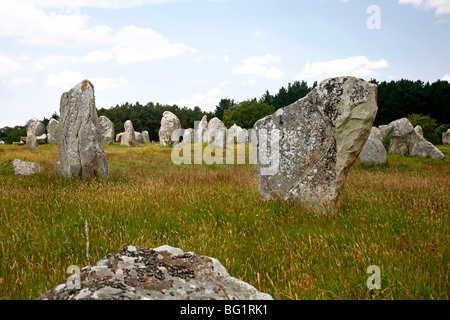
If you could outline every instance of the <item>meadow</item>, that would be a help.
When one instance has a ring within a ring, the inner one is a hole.
[[[217,258],[232,276],[247,282],[277,299],[338,300],[387,299],[448,300],[450,295],[449,275],[450,265],[449,199],[450,189],[450,146],[438,146],[446,157],[443,161],[389,155],[386,165],[364,165],[358,159],[348,175],[342,195],[341,209],[338,213],[318,214],[297,204],[277,201],[262,201],[259,195],[254,165],[174,165],[171,159],[171,149],[154,144],[142,144],[138,149],[116,145],[105,147],[111,178],[106,181],[95,179],[65,179],[55,174],[54,167],[57,157],[57,145],[41,145],[37,151],[31,151],[26,146],[0,145],[0,299],[33,299],[67,279],[66,268],[72,265],[82,267],[95,263],[110,253],[120,252],[127,244],[150,248],[167,245]],[[44,168],[43,172],[27,177],[15,176],[12,166],[14,159],[37,162]],[[367,289],[367,267],[378,265],[381,271],[381,289]]]

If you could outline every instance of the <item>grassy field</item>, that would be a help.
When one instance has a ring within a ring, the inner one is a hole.
[[[41,144],[38,151],[30,151],[27,147],[0,145],[0,299],[36,299],[41,293],[54,287],[67,278],[66,270],[69,265],[85,266],[96,262],[108,254],[118,252],[127,244],[152,248],[165,244],[217,258],[232,275],[279,299],[449,299],[450,240],[449,236],[450,146],[438,146],[447,155],[444,161],[389,155],[387,165],[370,166],[357,162],[350,171],[343,193],[340,213],[320,215],[293,204],[274,201],[262,201],[259,194],[253,165],[174,165],[171,160],[171,149],[154,144],[145,144],[136,149],[114,145],[105,147],[111,178],[107,181],[92,179],[64,179],[54,174],[54,165],[57,159],[57,146]],[[15,158],[42,164],[44,172],[28,177],[15,176],[11,165]],[[381,289],[371,291],[366,288],[367,269],[372,264],[381,268]],[[88,227],[89,248],[87,252],[86,222]]]

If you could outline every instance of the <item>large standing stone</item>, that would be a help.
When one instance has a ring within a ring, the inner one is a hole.
[[[207,142],[207,137],[205,137],[205,134],[207,130],[208,126],[207,116],[205,115],[199,123],[197,128],[196,135],[197,135],[196,142]]]
[[[103,139],[103,143],[109,145],[114,143],[115,135],[114,123],[109,119],[105,116],[100,116],[99,119],[99,128]]]
[[[43,123],[39,121],[38,120],[38,119],[34,117],[28,121],[26,130],[27,134],[27,136],[30,134],[34,134],[36,137],[41,136],[44,134],[45,134],[45,127]]]
[[[15,174],[19,175],[26,176],[41,172],[43,168],[36,163],[32,162],[27,162],[17,159],[15,159],[13,163],[13,167],[15,172]]]
[[[148,131],[144,131],[140,134],[142,134],[143,142],[146,143],[150,143],[150,140]]]
[[[56,165],[56,171],[67,178],[76,177],[84,177],[97,176],[105,179],[109,177],[109,171],[103,145],[103,139],[99,129],[99,121],[96,109],[95,102],[94,87],[88,80],[84,80],[69,91],[64,93],[61,98],[60,109],[60,118],[58,132],[58,161]]]
[[[387,153],[385,148],[381,141],[381,133],[379,129],[375,127],[373,127],[369,136],[360,154],[360,158],[363,163],[371,164],[373,163],[378,164],[382,164],[386,163]]]
[[[92,266],[84,267],[61,284],[40,296],[37,300],[274,300],[270,295],[260,292],[249,284],[232,277],[217,259],[199,255],[193,252],[184,252],[180,249],[166,246],[150,249],[133,246],[127,246],[120,253],[110,254]]]
[[[181,126],[180,121],[176,115],[171,112],[167,111],[165,111],[161,120],[161,126],[159,132],[160,145],[163,146],[169,145],[172,146],[178,143],[178,141],[173,141],[172,136],[172,135],[176,130],[180,130]]]
[[[47,142],[50,144],[56,144],[57,142],[57,135],[58,131],[59,121],[53,118],[51,118],[47,126]]]
[[[407,155],[425,157],[429,157],[434,160],[439,160],[444,158],[444,154],[432,144],[424,139],[414,128],[413,126],[407,118],[403,118],[392,122],[382,129],[381,133],[383,137],[391,133],[390,143],[388,150],[389,153],[395,153],[403,155]]]
[[[211,119],[208,124],[207,135],[208,141],[207,139],[208,145],[209,145],[217,147],[224,148],[226,144],[227,127],[226,129],[226,127],[221,120],[216,117],[216,118]]]
[[[29,149],[32,150],[37,150],[38,148],[38,143],[35,135],[33,134],[28,134],[26,138],[26,143]]]
[[[124,130],[125,130],[121,138],[121,145],[136,147],[138,146],[136,139],[134,128],[131,120],[127,120],[124,124]]]
[[[445,145],[450,145],[450,128],[448,131],[442,134],[442,143]]]
[[[135,135],[136,141],[139,145],[140,144],[144,143],[144,141],[141,133],[139,132],[135,132]]]
[[[251,141],[256,147],[257,156],[256,163],[256,171],[260,194],[265,199],[279,199],[298,202],[320,210],[335,210],[339,208],[341,192],[348,172],[360,153],[370,133],[377,111],[377,86],[360,79],[349,77],[339,77],[325,80],[304,98],[284,108],[280,109],[274,114],[257,121],[254,127],[257,141]],[[266,134],[269,139],[263,139]]]

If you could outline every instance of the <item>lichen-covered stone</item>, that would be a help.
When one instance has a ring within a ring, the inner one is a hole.
[[[26,176],[41,172],[43,168],[36,163],[32,162],[28,162],[17,159],[15,159],[13,163],[13,167],[16,175]]]
[[[199,123],[197,128],[196,131],[196,142],[207,142],[207,137],[205,136],[208,126],[207,116],[205,115]]]
[[[124,132],[121,137],[120,139],[121,141],[121,145],[136,147],[138,146],[136,139],[134,128],[134,127],[131,120],[127,120],[124,124]]]
[[[115,132],[114,123],[109,119],[105,116],[100,116],[99,119],[99,126],[100,132],[102,136],[104,144],[109,145],[114,143],[115,136]]]
[[[235,144],[246,143],[248,140],[247,133],[248,132],[235,124],[234,125],[230,127],[227,131],[227,144]]]
[[[46,135],[45,133],[41,135],[36,137],[36,140],[38,144],[46,144],[47,142],[47,133]]]
[[[211,119],[208,124],[207,133],[206,131],[208,145],[217,147],[224,148],[226,144],[227,129],[226,127],[221,120],[216,117],[216,118]]]
[[[161,126],[159,132],[160,146],[172,146],[178,143],[178,140],[172,138],[173,133],[178,130],[181,130],[181,126],[180,121],[176,115],[169,111],[165,111],[161,120]]]
[[[148,131],[144,131],[140,134],[142,134],[143,141],[144,143],[148,143],[152,142],[150,140]]]
[[[37,300],[271,300],[272,296],[258,291],[252,286],[238,279],[231,277],[218,260],[191,252],[184,253],[181,249],[166,246],[150,249],[133,246],[126,246],[121,253],[108,255],[94,265],[82,268],[79,274],[74,274],[61,284],[40,296]]]
[[[135,132],[135,135],[136,141],[139,145],[140,144],[144,143],[144,140],[141,133],[139,132]]]
[[[36,137],[34,134],[28,134],[26,138],[26,143],[29,149],[32,150],[36,150],[38,149],[38,145]]]
[[[193,143],[197,142],[196,139],[196,133],[194,129],[190,128],[184,131],[183,138],[183,142],[186,143]]]
[[[27,137],[29,134],[33,134],[37,137],[42,135],[45,134],[45,127],[43,123],[39,121],[38,120],[38,119],[34,117],[28,121],[26,131],[27,133]]]
[[[265,199],[279,199],[298,202],[319,210],[335,210],[339,208],[340,196],[348,171],[359,155],[368,137],[377,112],[377,86],[360,79],[349,77],[339,77],[325,80],[304,98],[284,108],[280,109],[274,114],[257,121],[254,127],[258,141],[252,142],[256,147],[256,171],[260,194]],[[268,139],[263,139],[266,132]]]
[[[99,129],[99,121],[95,104],[94,86],[88,80],[84,80],[69,91],[64,93],[61,98],[60,109],[60,117],[57,136],[58,142],[58,160],[56,164],[56,171],[60,174],[67,178],[78,177],[100,177],[106,179],[109,177],[108,165],[104,151],[103,143],[103,139]]]
[[[57,135],[58,131],[59,121],[53,118],[52,117],[47,125],[47,143],[52,144],[56,144],[57,142]]]

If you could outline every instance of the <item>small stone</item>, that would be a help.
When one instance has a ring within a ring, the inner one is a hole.
[[[15,159],[13,163],[13,167],[16,175],[28,176],[42,171],[42,167],[37,164],[32,162],[27,162],[17,159]]]

